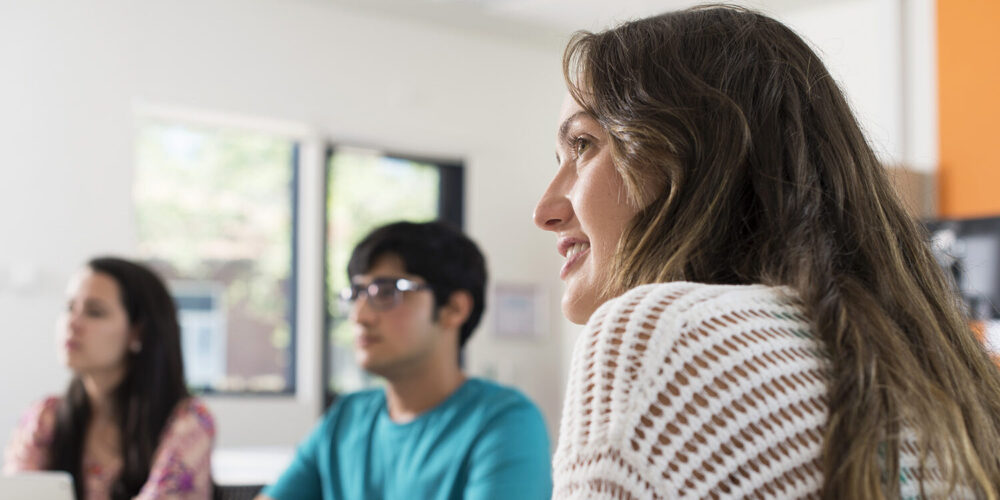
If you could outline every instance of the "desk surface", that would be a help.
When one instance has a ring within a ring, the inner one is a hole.
[[[294,455],[294,449],[282,447],[234,447],[216,449],[212,455],[212,472],[215,483],[221,485],[264,485],[273,483],[288,466]]]

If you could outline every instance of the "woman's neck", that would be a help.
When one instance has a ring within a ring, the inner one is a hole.
[[[103,420],[114,420],[114,393],[126,374],[123,366],[110,369],[98,370],[79,375],[89,401],[93,418]]]

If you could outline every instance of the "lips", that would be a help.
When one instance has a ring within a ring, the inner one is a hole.
[[[560,272],[560,278],[565,279],[568,275],[573,267],[589,253],[590,249],[590,243],[586,240],[578,238],[564,238],[559,241],[557,250],[566,260]]]
[[[579,244],[585,244],[589,246],[589,241],[585,239],[581,238],[569,237],[565,237],[560,239],[557,243],[557,249],[558,253],[564,257],[566,257],[569,250],[573,247]]]
[[[363,349],[368,347],[380,341],[379,337],[373,335],[363,334],[356,337],[355,342],[356,346]]]

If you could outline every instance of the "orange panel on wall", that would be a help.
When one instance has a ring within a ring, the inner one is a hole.
[[[961,217],[1000,215],[1000,53],[1000,0],[937,0],[938,39],[939,109],[940,151],[939,190],[939,211],[943,217]]]

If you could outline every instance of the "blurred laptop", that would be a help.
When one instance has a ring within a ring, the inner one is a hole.
[[[8,476],[0,476],[0,499],[7,500],[75,500],[72,479],[67,472],[26,472]]]

